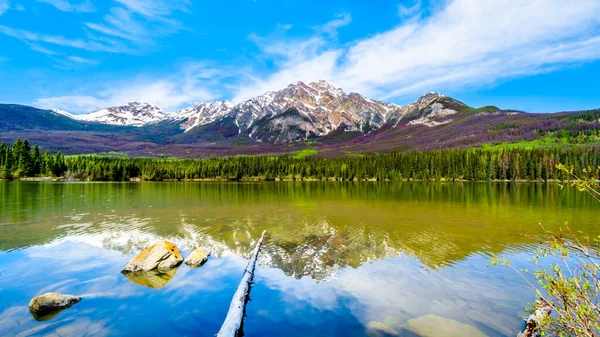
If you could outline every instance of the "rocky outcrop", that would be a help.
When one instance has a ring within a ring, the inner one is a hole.
[[[205,251],[199,248],[197,249],[196,249],[185,259],[184,263],[189,266],[193,268],[199,267],[203,265],[208,259],[209,255],[210,257],[210,251],[209,253],[203,252]]]
[[[34,298],[29,302],[29,309],[36,320],[47,320],[55,316],[63,310],[72,306],[80,301],[82,297],[49,292]]]
[[[129,262],[122,271],[123,274],[136,272],[156,270],[162,270],[166,271],[176,267],[183,262],[183,258],[180,253],[178,248],[173,244],[167,241],[160,241],[155,244],[147,248],[132,259]]]

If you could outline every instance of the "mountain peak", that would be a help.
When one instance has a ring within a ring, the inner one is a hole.
[[[310,86],[322,92],[326,92],[337,95],[338,96],[343,95],[345,94],[344,90],[337,86],[325,80],[320,80],[318,81],[309,83],[309,87]]]
[[[180,128],[185,130],[186,132],[197,126],[212,123],[229,114],[233,108],[233,104],[227,101],[224,100],[220,101],[199,103],[191,107],[180,110],[175,113],[173,118],[184,121],[180,124]]]
[[[421,104],[426,103],[424,104],[429,103],[440,98],[446,97],[445,95],[438,92],[430,92],[421,96],[417,101],[417,103]]]
[[[187,108],[171,113],[165,113],[159,108],[149,103],[135,101],[97,111],[89,114],[73,116],[58,110],[53,112],[75,119],[118,125],[142,126],[166,120],[179,123],[179,127],[186,132],[196,127],[211,124],[229,117],[233,128],[255,140],[273,142],[293,142],[326,135],[336,130],[368,133],[381,127],[388,122],[397,125],[400,120],[410,115],[411,120],[420,117],[443,117],[449,114],[450,110],[440,110],[447,100],[441,100],[445,97],[442,93],[430,92],[420,97],[416,102],[403,106],[372,100],[357,93],[347,93],[337,86],[325,80],[319,80],[310,82],[296,81],[277,91],[269,91],[234,105],[226,100],[197,103]]]
[[[165,113],[159,108],[149,103],[137,102],[131,102],[121,105],[99,110],[88,114],[74,116],[76,119],[81,120],[97,122],[114,125],[121,125],[140,126],[160,121],[165,118]]]
[[[75,117],[72,114],[64,110],[56,108],[51,108],[50,111],[56,114],[68,117],[73,119]]]

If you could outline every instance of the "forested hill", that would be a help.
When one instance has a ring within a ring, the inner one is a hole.
[[[390,180],[439,180],[452,181],[456,180],[477,181],[505,180],[518,181],[524,180],[535,181],[563,180],[572,178],[571,174],[559,169],[558,163],[573,168],[573,175],[582,176],[600,166],[600,147],[523,149],[519,148],[505,149],[500,148],[440,150],[400,153],[395,152],[383,154],[339,158],[244,156],[221,158],[199,159],[121,158],[89,155],[65,156],[59,152],[54,154],[48,151],[41,153],[38,146],[31,147],[28,141],[19,140],[10,146],[0,143],[0,177],[4,179],[15,179],[29,177],[65,177],[70,180],[109,181],[128,181],[133,179],[158,181],[163,180],[221,179],[234,180],[254,179],[259,180]]]

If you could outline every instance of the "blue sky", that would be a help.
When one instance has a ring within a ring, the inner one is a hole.
[[[600,108],[600,0],[565,1],[561,0],[499,0],[491,1],[469,0],[288,1],[256,0],[219,1],[167,0],[0,0],[0,102],[20,103],[46,108],[55,107],[79,114],[130,101],[146,101],[170,112],[200,101],[225,99],[237,102],[269,90],[279,89],[292,82],[326,79],[348,91],[355,91],[373,98],[401,104],[412,102],[425,92],[439,91],[475,106],[493,104],[501,107],[540,112]]]

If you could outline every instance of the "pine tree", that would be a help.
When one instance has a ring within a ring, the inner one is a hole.
[[[33,163],[32,175],[37,176],[41,174],[42,158],[42,156],[39,148],[37,144],[33,146],[32,159],[32,165]]]

